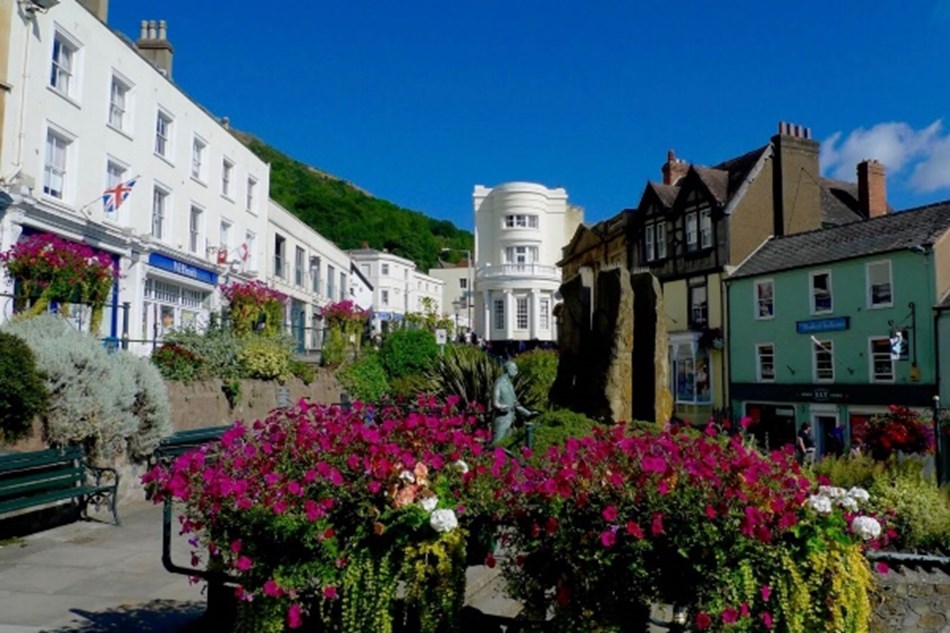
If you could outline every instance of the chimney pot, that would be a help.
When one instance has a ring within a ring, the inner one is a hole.
[[[676,158],[674,150],[670,149],[667,155],[667,162],[662,166],[663,184],[668,185],[673,185],[688,172],[689,165],[684,160]]]
[[[860,212],[868,219],[881,216],[888,212],[886,193],[886,169],[879,161],[872,159],[867,159],[857,165],[858,189],[858,199]]]
[[[147,39],[148,33],[148,21],[143,19],[140,23],[140,40],[144,40]]]
[[[158,24],[158,40],[166,40],[167,26],[165,20],[160,20]]]

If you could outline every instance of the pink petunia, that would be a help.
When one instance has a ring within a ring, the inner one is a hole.
[[[729,624],[737,622],[739,618],[739,612],[734,608],[731,607],[726,609],[722,612],[722,622]]]
[[[761,617],[763,624],[767,629],[771,629],[773,626],[773,619],[771,613],[767,611],[761,612]]]
[[[769,599],[772,591],[769,585],[763,585],[760,589],[760,593],[762,600],[767,602]]]
[[[617,520],[618,516],[618,509],[613,505],[609,505],[603,510],[602,515],[605,521],[612,522]]]
[[[697,629],[702,630],[706,630],[711,626],[712,622],[711,617],[707,613],[703,612],[698,612],[695,618],[695,625]]]
[[[600,536],[600,540],[602,544],[605,548],[609,548],[616,544],[616,533],[612,530],[605,530]]]
[[[889,573],[890,569],[886,562],[877,562],[875,566],[876,571],[880,574],[885,574]]]
[[[265,595],[276,598],[279,598],[283,593],[283,591],[276,581],[273,579],[269,579],[264,583],[263,588]]]
[[[628,521],[626,525],[626,530],[627,534],[641,541],[644,537],[643,529],[634,521]]]
[[[663,513],[658,512],[653,515],[651,523],[651,532],[653,536],[656,536],[664,533],[663,517]]]
[[[303,623],[302,616],[302,609],[300,605],[295,603],[290,606],[287,613],[287,624],[289,628],[295,629],[301,627]]]
[[[253,562],[249,557],[245,556],[240,556],[234,563],[235,568],[241,571],[245,571],[249,570],[252,566]]]
[[[336,586],[331,585],[324,587],[323,594],[324,598],[330,600],[336,600],[339,596]]]

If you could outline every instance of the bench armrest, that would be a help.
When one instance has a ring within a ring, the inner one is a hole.
[[[84,467],[93,473],[95,480],[95,485],[100,486],[104,485],[102,481],[104,475],[112,478],[112,485],[117,486],[119,481],[119,474],[114,468],[104,467],[100,467],[84,462]]]

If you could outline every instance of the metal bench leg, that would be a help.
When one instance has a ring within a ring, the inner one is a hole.
[[[114,519],[116,525],[121,527],[122,522],[118,514],[117,509],[117,490],[113,492],[111,500],[111,509]]]

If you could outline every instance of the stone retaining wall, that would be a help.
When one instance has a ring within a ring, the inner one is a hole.
[[[902,567],[878,576],[879,602],[875,607],[870,633],[950,633],[950,575],[942,571],[929,572],[907,567]]]

